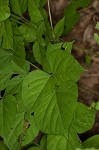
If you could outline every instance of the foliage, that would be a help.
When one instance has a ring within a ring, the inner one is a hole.
[[[96,33],[94,33],[94,37],[97,43],[99,44],[99,35]],[[97,30],[99,30],[99,22],[97,22],[96,27]]]
[[[71,27],[76,23],[79,16],[76,10],[80,7],[85,7],[89,4],[89,0],[85,2],[81,0],[79,1],[73,0],[66,10],[64,17],[55,27],[53,31],[51,28],[46,11],[45,12],[44,5],[46,4],[46,0],[0,0],[0,26],[2,30],[0,30],[0,89],[1,93],[0,104],[0,135],[9,150],[20,150],[21,148],[25,148],[39,150],[72,150],[78,148],[83,148],[83,144],[78,137],[78,133],[82,133],[88,130],[93,126],[95,118],[95,109],[84,105],[78,102],[78,93],[77,82],[79,79],[81,74],[84,70],[71,54],[71,51],[73,42],[62,42],[58,39],[62,34],[70,31]],[[36,137],[40,135],[39,134],[40,130],[44,134],[40,141],[35,142]],[[28,53],[27,50],[32,44],[33,50],[31,56],[27,57]],[[29,16],[26,19],[25,15]],[[36,64],[31,63],[34,61]],[[74,18],[71,18],[73,14]],[[7,149],[5,147],[3,150]],[[71,9],[71,13],[69,12]],[[32,144],[32,148],[30,147]],[[37,64],[39,67],[38,69]]]

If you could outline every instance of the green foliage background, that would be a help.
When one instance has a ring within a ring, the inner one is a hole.
[[[2,141],[0,144],[0,148],[3,147],[2,150],[8,149],[11,150],[19,150],[28,146],[33,145],[28,150],[73,150],[77,148],[85,148],[90,146],[90,141],[96,140],[96,145],[91,145],[93,147],[99,148],[99,137],[96,136],[83,143],[79,140],[78,133],[82,133],[88,130],[93,126],[95,118],[95,109],[90,107],[90,108],[78,102],[78,91],[77,82],[79,79],[81,74],[84,70],[71,54],[73,42],[67,42],[65,43],[60,41],[59,38],[62,34],[67,34],[78,20],[80,16],[76,10],[80,7],[84,8],[91,2],[88,0],[86,2],[82,0],[72,0],[72,1],[65,11],[64,16],[56,25],[53,31],[50,25],[47,14],[44,8],[45,3],[46,5],[46,0],[0,0],[0,89],[1,93],[0,104],[0,135],[3,139],[4,143]],[[41,140],[37,144],[33,141],[39,133],[41,130],[44,134]],[[26,50],[28,46],[29,48],[32,44],[32,54],[29,54]],[[26,13],[29,17],[25,18]],[[35,65],[39,64],[39,68]]]

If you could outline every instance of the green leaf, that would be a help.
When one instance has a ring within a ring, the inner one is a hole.
[[[25,50],[24,40],[17,26],[16,28],[13,24],[13,30],[14,34],[13,39],[14,44],[13,49],[14,56],[14,60],[18,66],[19,65],[21,68],[23,66],[26,60],[25,59],[26,55]]]
[[[52,40],[53,36],[52,32],[55,32],[53,31],[52,30],[52,29],[48,20],[48,18],[45,18],[44,21],[44,25],[43,29],[44,27],[44,32],[46,43],[50,44],[49,43],[49,41]]]
[[[22,141],[22,146],[26,145],[34,140],[34,138],[38,135],[39,131],[37,128],[37,126],[36,126],[34,117],[31,115],[30,115],[26,117],[26,124],[28,125],[26,130],[24,134],[24,137]]]
[[[0,22],[0,29],[3,29],[1,30],[0,31],[0,47],[2,44],[2,40],[5,28],[4,30],[4,22]]]
[[[4,90],[9,84],[10,79],[12,75],[12,73],[8,73],[4,72],[5,73],[0,72],[0,91]]]
[[[85,132],[93,127],[95,120],[95,110],[90,108],[90,107],[85,106],[84,104],[78,103],[75,113],[74,118],[72,123],[72,127],[74,130],[75,131],[78,133],[82,133]]]
[[[47,143],[48,143],[47,145],[48,147],[47,146],[48,150],[58,150],[56,149],[61,150],[75,150],[77,148],[82,148],[81,143],[77,135],[73,132],[69,132],[69,136],[68,137],[70,138],[66,139],[64,136],[58,135],[48,135]]]
[[[73,0],[74,3],[77,9],[78,8],[80,7],[81,9],[81,7],[84,8],[88,6],[91,2],[91,0],[83,1],[85,0]]]
[[[6,146],[3,141],[0,140],[0,149],[3,150],[8,150]]]
[[[99,135],[95,135],[89,138],[85,141],[83,143],[83,147],[86,148],[94,148],[99,149]]]
[[[47,137],[47,141],[48,145],[47,143],[47,149],[50,150],[58,150],[56,149],[61,150],[68,150],[66,149],[67,147],[67,141],[65,137],[61,135],[48,135]]]
[[[87,55],[85,57],[85,61],[87,65],[91,65],[91,56]]]
[[[65,27],[64,34],[68,34],[77,22],[79,20],[80,16],[80,14],[76,12],[70,12],[66,11],[65,17],[66,17]],[[68,8],[71,10],[73,9]]]
[[[32,27],[32,28],[27,26],[21,25],[22,26],[18,26],[20,27],[18,28],[22,35],[24,40],[28,42],[34,42],[36,39],[36,29]]]
[[[12,49],[13,47],[13,36],[12,27],[11,23],[9,19],[8,18],[5,22],[4,20],[3,26],[3,30],[4,30],[3,34],[2,43],[2,48],[7,49]]]
[[[99,38],[98,34],[94,33],[94,37],[97,43],[99,44]]]
[[[26,55],[25,50],[23,39],[21,36],[14,36],[13,38],[14,44],[13,51],[14,49],[13,54],[14,52],[13,56],[14,60],[18,66],[22,67],[25,63],[26,60],[25,59]]]
[[[26,0],[10,0],[10,2],[11,8],[13,13],[20,16],[27,11],[27,9],[28,1]]]
[[[42,6],[42,7],[46,4],[47,0],[40,0],[40,6]]]
[[[41,45],[38,44],[38,42],[35,42],[33,46],[33,53],[36,60],[39,64],[43,64],[44,63],[45,51],[45,47]]]
[[[0,121],[1,119],[0,126],[0,137],[1,135],[4,139],[8,134],[9,136],[9,133],[13,125],[13,123],[15,120],[17,107],[16,106],[15,98],[11,95],[9,95],[5,96],[1,101],[0,99]]]
[[[22,94],[22,89],[20,89],[20,93],[15,92],[16,94],[15,95],[17,106],[17,111],[18,113],[22,113],[25,112],[25,108],[23,103]],[[16,91],[17,91],[17,90],[16,89]]]
[[[10,10],[7,3],[4,3],[3,0],[0,0],[0,22],[1,22],[7,19],[8,17],[9,19],[10,14]]]
[[[39,129],[49,134],[59,134],[64,135],[68,137],[68,132],[73,118],[73,114],[75,110],[76,106],[77,94],[77,87],[74,82],[70,81],[67,82],[63,85],[58,88],[55,86],[53,78],[51,76],[44,72],[39,70],[40,71],[34,71],[28,74],[25,78],[23,82],[22,94],[23,102],[25,106],[27,111],[34,112],[34,117],[36,122]],[[61,97],[61,101],[60,99]],[[70,112],[71,110],[71,114]],[[68,123],[67,121],[68,119]]]
[[[56,37],[59,37],[63,34],[65,21],[65,17],[64,17],[55,25],[54,30],[54,32]]]
[[[17,64],[16,64],[14,60],[13,53],[5,50],[4,49],[0,49],[0,69],[1,67],[0,72],[0,90],[2,90],[9,86],[10,79],[13,74],[23,74],[20,76],[23,76],[29,72],[29,65],[26,61],[25,63],[22,67],[21,69]],[[10,88],[13,88],[12,85],[9,89],[9,90],[7,91],[11,92],[12,91],[8,91],[12,89]]]
[[[65,27],[64,34],[68,34],[68,31],[69,33],[75,24],[76,24],[80,17],[80,15],[77,11],[77,9],[86,7],[90,4],[91,0],[83,1],[85,0],[72,0],[70,4],[69,3],[68,7],[66,7],[64,15],[65,15]]]
[[[48,135],[44,134],[41,139],[40,144],[41,148],[45,150],[47,149],[47,136]]]
[[[5,95],[10,93],[10,94],[14,95],[15,94],[19,94],[22,88],[22,82],[25,76],[26,75],[20,75],[13,77],[9,82],[9,84],[6,89],[5,91]]]
[[[16,119],[11,130],[10,131],[9,135],[5,138],[7,139],[4,139],[6,144],[10,150],[18,150],[23,146],[29,143],[33,140],[33,138],[37,136],[38,132],[39,132],[35,124],[35,121],[32,115],[31,117],[29,114],[28,118],[24,116],[24,113],[18,113],[16,117]]]
[[[69,132],[69,139],[67,139],[68,143],[67,144],[67,150],[74,150],[75,149],[76,150],[76,148],[81,148],[82,150],[82,143],[79,138],[77,134],[78,133],[76,133],[71,130]]]
[[[95,108],[97,110],[99,110],[99,102],[97,102]]]
[[[37,32],[37,40],[40,45],[44,45],[45,43],[43,38],[41,37],[44,35],[45,27],[44,21],[43,21],[39,24]]]
[[[3,73],[6,74],[4,73],[9,74],[27,74],[27,73],[29,70],[29,66],[27,62],[26,61],[23,67],[22,65],[22,68],[17,65],[15,60],[14,59],[14,55],[12,51],[8,51],[3,49],[0,49],[0,69],[1,67],[0,73],[3,74]]]
[[[18,113],[14,122],[13,121],[13,126],[10,131],[8,137],[7,135],[5,139],[4,137],[4,141],[7,146],[10,150],[19,150],[21,145],[22,140],[21,142],[22,138],[23,140],[22,130],[23,132],[24,118],[24,113],[19,113],[19,115]],[[12,118],[12,115],[11,116]]]
[[[10,3],[12,11],[14,14],[21,16],[21,12],[19,2],[19,0],[10,0]]]
[[[99,22],[97,22],[96,27],[97,30],[99,30]]]
[[[22,14],[27,11],[28,0],[19,0],[19,3],[20,9],[22,13]]]
[[[64,44],[63,42],[62,48],[65,48],[66,52],[67,52],[71,54],[72,46],[73,46],[73,42],[65,42]]]
[[[65,51],[67,50],[64,51],[59,48],[58,49],[54,49],[54,48],[49,50],[49,47],[48,50],[46,52],[45,62],[43,66],[44,70],[51,74],[52,73],[54,78],[57,85],[59,85],[63,82],[68,81],[66,80],[71,80],[77,82],[79,80],[80,76],[80,75],[84,70],[80,65],[73,57],[72,55],[67,52]]]
[[[37,146],[33,146],[31,147],[30,147],[26,150],[41,150],[43,149]]]
[[[28,11],[31,21],[37,24],[40,23],[43,19],[42,15],[40,11],[36,1],[34,0],[28,0]]]

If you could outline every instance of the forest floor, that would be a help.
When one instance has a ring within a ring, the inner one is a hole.
[[[80,14],[80,19],[68,36],[61,37],[66,41],[75,41],[74,44],[72,52],[73,55],[80,63],[86,70],[84,74],[82,74],[80,80],[78,84],[79,86],[79,101],[89,106],[94,102],[95,102],[99,101],[99,46],[96,42],[94,38],[94,33],[99,33],[95,28],[97,21],[99,21],[99,0],[93,0],[91,4],[91,5],[84,9],[79,10]],[[54,24],[62,17],[64,8],[66,8],[66,7],[70,1],[71,0],[51,0],[52,19]],[[82,135],[82,140],[84,140],[89,137],[96,134],[99,134],[99,111],[97,111],[96,117],[96,121],[93,128]]]

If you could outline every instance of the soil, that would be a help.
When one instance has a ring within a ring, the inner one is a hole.
[[[84,74],[82,74],[80,80],[78,84],[79,88],[79,101],[89,106],[93,103],[91,102],[95,102],[99,101],[99,46],[96,42],[94,38],[94,33],[99,33],[95,28],[97,20],[98,22],[99,20],[99,0],[93,0],[91,4],[87,8],[79,10],[80,14],[80,19],[68,36],[64,36],[63,39],[66,41],[70,41],[75,40],[72,52],[73,55],[80,63],[86,70]],[[51,8],[53,23],[54,25],[63,15],[64,9],[67,7],[70,1],[71,0],[50,0],[51,4]],[[96,116],[96,120],[94,125],[93,128],[80,136],[83,141],[87,138],[93,135],[98,134],[99,134],[99,111],[97,111]]]

